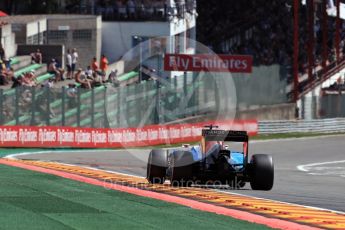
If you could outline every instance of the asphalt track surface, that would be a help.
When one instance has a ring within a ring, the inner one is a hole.
[[[327,137],[266,141],[250,143],[249,150],[250,154],[261,153],[271,154],[273,156],[275,165],[275,181],[274,188],[270,191],[252,191],[248,184],[243,190],[222,190],[222,191],[258,197],[292,203],[345,212],[345,136],[329,136]],[[59,162],[125,173],[140,176],[146,176],[146,163],[149,152],[148,148],[139,150],[116,150],[65,152],[52,152],[40,154],[34,154],[22,156],[18,156],[19,159],[27,159]]]

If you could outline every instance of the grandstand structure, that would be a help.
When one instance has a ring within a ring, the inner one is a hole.
[[[0,115],[0,125],[37,126],[57,126],[102,128],[109,127],[133,127],[144,125],[174,122],[175,120],[202,114],[208,114],[214,111],[225,111],[227,108],[220,108],[223,100],[216,100],[220,96],[216,93],[214,80],[206,76],[197,81],[177,81],[177,78],[170,79],[168,85],[161,85],[159,81],[144,81],[139,84],[127,84],[137,75],[134,71],[119,76],[116,86],[111,84],[105,84],[91,89],[71,88],[64,86],[58,88],[38,87],[0,88],[0,107],[2,111]],[[14,77],[18,78],[21,74],[35,70],[38,76],[36,81],[39,85],[52,78],[54,74],[46,73],[46,64],[31,64],[31,56],[21,56],[12,58],[11,63],[12,67],[15,71]],[[188,104],[180,108],[181,104],[186,96],[190,97]]]
[[[76,48],[80,56],[78,62],[84,68],[90,64],[90,59],[101,56],[101,37],[102,33],[101,29],[102,25],[102,20],[100,16],[90,15],[75,15],[71,14],[67,15],[57,14],[41,14],[37,15],[14,15],[7,17],[2,17],[0,20],[9,24],[15,36],[13,40],[18,45],[17,54],[23,55],[22,48],[26,45],[25,51],[30,50],[30,47],[48,45],[62,45],[62,53],[57,54],[54,49],[55,57],[64,66],[65,61],[64,57],[68,49]],[[49,49],[44,49],[45,54],[49,53]],[[12,46],[6,45],[7,49]],[[50,56],[54,57],[52,53]],[[33,53],[35,50],[31,50]]]
[[[131,127],[142,125],[172,122],[176,120],[201,114],[207,114],[221,107],[215,87],[215,81],[206,77],[200,78],[196,82],[193,75],[182,74],[180,78],[167,78],[169,83],[163,85],[157,79],[163,76],[160,65],[155,66],[162,57],[161,55],[150,57],[139,67],[132,69],[115,62],[115,66],[123,66],[118,69],[116,82],[102,84],[89,90],[81,88],[79,83],[73,83],[77,88],[71,88],[65,83],[56,88],[40,87],[53,78],[53,74],[47,72],[47,64],[31,64],[30,56],[17,56],[11,53],[11,66],[14,70],[14,78],[18,78],[21,74],[35,70],[37,77],[36,82],[39,87],[19,87],[13,88],[1,87],[0,94],[0,106],[2,110],[0,117],[0,124],[7,125],[61,126],[84,127]],[[195,1],[188,1],[184,3],[177,3],[173,1],[148,1],[152,6],[146,5],[144,12],[142,7],[126,8],[125,15],[109,14],[109,10],[100,5],[86,5],[70,13],[75,14],[65,18],[78,18],[75,13],[86,14],[84,18],[89,14],[102,15],[104,21],[102,25],[103,31],[103,51],[112,61],[139,43],[151,38],[162,36],[170,39],[162,41],[161,51],[175,53],[193,53],[194,47],[187,42],[187,38],[195,39],[196,11]],[[15,16],[16,24],[24,22],[26,18],[31,18],[35,23],[43,17],[48,19],[45,29],[38,29],[36,34],[44,31],[44,39],[38,39],[42,42],[52,40],[49,36],[51,30],[64,31],[70,29],[78,30],[77,24],[67,26],[52,20],[57,18],[63,20],[63,15]],[[121,27],[123,33],[117,33],[116,27]],[[34,49],[39,48],[40,44],[31,45]],[[182,103],[186,97],[190,99],[187,103]],[[106,34],[110,32],[115,32],[115,34]],[[27,46],[21,50],[28,50]],[[85,59],[85,54],[81,54]]]
[[[80,84],[76,84],[77,89],[71,89],[66,86],[53,89],[42,88],[36,89],[3,89],[0,93],[0,105],[3,109],[0,119],[2,125],[46,125],[94,127],[129,127],[146,124],[168,123],[193,116],[209,114],[214,111],[226,113],[229,109],[226,101],[223,100],[215,79],[207,80],[208,75],[199,78],[192,74],[180,72],[164,72],[162,60],[164,53],[175,53],[194,54],[195,44],[187,41],[196,39],[196,1],[148,1],[143,5],[131,5],[130,1],[122,1],[125,5],[110,5],[102,1],[90,0],[71,7],[60,1],[56,12],[86,16],[92,14],[102,16],[102,25],[96,27],[102,30],[102,52],[114,63],[107,72],[117,69],[117,81],[103,84],[90,90],[80,88]],[[320,98],[329,92],[328,87],[345,74],[345,30],[342,21],[342,0],[316,0],[296,1],[279,0],[272,2],[261,0],[250,3],[230,0],[232,9],[230,19],[221,25],[216,25],[213,30],[220,32],[205,44],[212,47],[216,53],[252,55],[254,59],[253,73],[249,74],[243,73],[233,73],[232,78],[236,88],[238,118],[281,119],[291,119],[295,117],[295,108],[298,107],[298,117],[306,119],[337,116],[341,112],[333,112],[328,115],[322,111],[329,108],[331,99]],[[10,50],[11,61],[15,71],[15,77],[32,70],[36,70],[38,84],[44,83],[52,77],[44,64],[30,64],[27,56],[18,56]],[[140,44],[150,41],[145,45],[150,54],[155,47],[153,40],[160,44],[160,51],[150,56],[145,57]],[[139,52],[118,61],[126,52],[140,45]],[[66,28],[57,22],[53,24],[56,31],[61,27]],[[30,95],[30,100],[23,100],[23,94]],[[164,79],[166,84],[162,84],[158,79]],[[62,15],[50,17],[61,19]],[[191,100],[184,103],[186,96]],[[147,111],[145,117],[140,111]],[[76,22],[74,29],[78,30]]]
[[[208,42],[219,53],[246,54],[254,56],[255,67],[266,66],[268,69],[277,64],[281,70],[279,75],[281,80],[287,83],[283,89],[286,95],[286,102],[297,103],[300,113],[299,117],[308,119],[319,118],[321,89],[332,84],[340,77],[344,77],[345,60],[344,51],[345,28],[343,21],[345,17],[343,10],[344,0],[279,0],[271,2],[262,0],[252,1],[230,1],[224,6],[231,14],[223,15],[225,23],[221,23],[209,31],[203,30],[203,34],[211,34],[202,38],[202,42]],[[205,14],[210,18],[217,18],[217,14],[221,13],[220,9]],[[204,11],[210,10],[215,3],[205,1],[204,6],[208,6]],[[202,19],[202,13],[198,21],[203,23],[207,23],[207,18]]]

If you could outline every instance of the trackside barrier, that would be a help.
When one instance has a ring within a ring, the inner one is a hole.
[[[151,125],[140,128],[120,128],[112,129],[98,128],[100,129],[89,128],[55,127],[9,126],[0,126],[0,147],[47,147],[51,148],[58,147],[87,148],[109,148],[134,147],[191,142],[200,140],[201,133],[201,129],[206,125],[212,124],[217,125],[222,129],[240,130],[244,130],[248,131],[249,135],[253,135],[257,134],[258,126],[256,120],[247,120],[243,121],[212,121],[189,124],[167,125]]]
[[[345,132],[345,118],[336,118],[332,119],[326,119],[304,120],[299,120],[291,121],[287,120],[273,121],[258,121],[258,133],[261,134],[289,133],[304,133],[308,132],[319,133],[336,133]]]

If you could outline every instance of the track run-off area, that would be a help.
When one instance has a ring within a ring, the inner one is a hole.
[[[275,181],[274,188],[270,191],[252,191],[248,184],[244,189],[238,190],[207,188],[176,188],[169,185],[151,185],[146,182],[146,164],[150,149],[100,150],[61,150],[36,152],[13,155],[2,161],[13,162],[75,174],[95,179],[103,183],[138,188],[145,191],[151,191],[177,197],[185,198],[234,210],[238,210],[270,218],[301,224],[300,226],[308,226],[326,229],[345,229],[345,197],[343,191],[345,187],[345,135],[260,141],[250,141],[249,155],[259,153],[271,154],[274,158],[275,170]]]

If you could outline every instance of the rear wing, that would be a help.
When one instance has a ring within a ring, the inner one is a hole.
[[[217,130],[207,129],[203,129],[202,132],[202,136],[205,137],[205,141],[222,141],[241,142],[248,142],[248,135],[246,131],[233,131]]]

